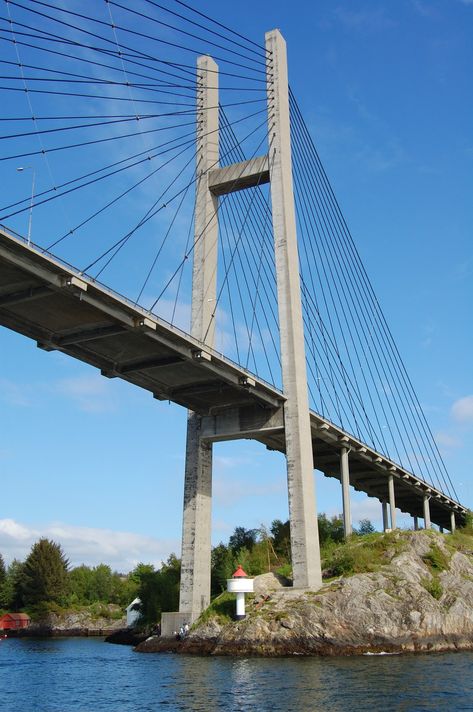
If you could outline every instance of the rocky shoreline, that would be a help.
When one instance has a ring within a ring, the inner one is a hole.
[[[139,652],[170,652],[205,655],[258,656],[324,656],[464,650],[473,650],[473,554],[464,543],[459,545],[454,538],[429,531],[415,532],[394,532],[379,540],[383,546],[383,561],[377,570],[332,579],[318,591],[284,588],[275,576],[268,574],[255,579],[255,595],[248,603],[246,620],[236,622],[222,614],[215,602],[194,625],[189,635],[182,641],[151,637],[134,648]]]
[[[94,615],[88,608],[78,611],[71,611],[60,614],[51,613],[41,620],[33,622],[27,628],[18,630],[8,630],[8,637],[106,637],[123,628],[126,624],[125,616],[116,617],[122,610],[117,606],[111,604],[106,607],[107,616]]]

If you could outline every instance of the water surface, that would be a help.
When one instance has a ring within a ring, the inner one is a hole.
[[[96,638],[71,638],[67,639],[8,639],[0,642],[0,712],[145,712],[157,710],[182,710],[211,712],[215,710],[296,711],[363,712],[418,711],[473,711],[473,653],[459,653],[395,656],[367,656],[352,658],[295,658],[273,659],[204,658],[166,654],[136,654],[127,646],[110,645]]]

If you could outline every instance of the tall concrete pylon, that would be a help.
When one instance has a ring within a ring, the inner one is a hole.
[[[286,44],[279,31],[275,30],[266,34],[267,69],[268,129],[269,154],[223,168],[218,168],[218,67],[210,57],[199,57],[197,73],[197,122],[197,175],[192,303],[192,336],[212,348],[214,343],[218,233],[218,196],[270,182],[271,192],[282,367],[288,491],[294,587],[318,589],[322,583],[317,519],[316,514],[313,457],[306,366],[295,214],[292,177]],[[202,436],[202,418],[189,412],[187,430],[179,620],[194,621],[210,602],[212,444]],[[169,618],[174,626],[178,618]]]
[[[285,397],[284,414],[293,578],[295,587],[319,588],[322,584],[319,540],[316,513],[313,458],[303,324],[292,172],[286,43],[278,29],[266,33],[268,99],[269,161],[280,334],[283,389]]]
[[[217,168],[219,159],[218,84],[218,66],[209,56],[198,57],[197,68],[197,122],[196,178],[191,323],[191,335],[210,346],[214,346],[218,242],[218,223],[217,218],[218,198],[209,191],[209,176],[211,170]],[[194,621],[210,603],[211,530],[212,461],[212,444],[201,439],[201,418],[190,410],[188,414],[185,471],[179,612],[189,621]]]

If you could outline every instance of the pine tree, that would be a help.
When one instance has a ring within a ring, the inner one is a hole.
[[[3,557],[1,553],[0,554],[0,586],[2,586],[6,578],[6,569]]]
[[[23,607],[23,602],[21,585],[22,581],[23,563],[14,558],[8,567],[5,580],[0,590],[2,598],[1,597],[0,605],[10,610],[17,611]]]
[[[0,552],[0,608],[5,605],[5,591],[6,573],[6,569],[3,557]]]
[[[43,537],[34,544],[29,555],[24,564],[22,575],[22,592],[25,605],[34,605],[44,602],[50,602],[61,603],[68,591],[68,561],[65,556],[60,545]]]

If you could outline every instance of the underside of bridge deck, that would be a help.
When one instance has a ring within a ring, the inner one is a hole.
[[[213,441],[242,438],[256,439],[270,449],[285,452],[283,408],[285,396],[278,390],[168,323],[145,311],[78,272],[4,230],[0,230],[0,324],[36,341],[39,347],[47,351],[57,350],[98,368],[105,377],[118,377],[149,391],[158,399],[173,401],[204,416],[204,436]],[[388,499],[388,475],[393,475],[395,482],[396,507],[412,515],[422,517],[424,496],[430,496],[431,521],[449,529],[450,513],[454,511],[458,524],[464,519],[467,509],[430,485],[315,413],[310,413],[315,467],[329,477],[340,479],[340,455],[342,447],[349,449],[350,467],[350,485],[384,502]]]

